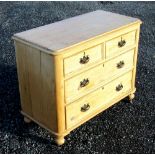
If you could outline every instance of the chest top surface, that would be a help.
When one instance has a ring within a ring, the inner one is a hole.
[[[67,19],[57,22],[43,26],[29,30],[19,33],[18,33],[14,35],[14,39],[18,39],[43,48],[52,52],[57,52],[63,49],[74,45],[89,39],[91,39],[99,35],[101,35],[123,27],[140,21],[139,19],[126,16],[114,13],[98,10],[93,12],[92,12],[81,15]]]

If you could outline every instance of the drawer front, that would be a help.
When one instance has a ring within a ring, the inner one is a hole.
[[[72,100],[81,96],[87,91],[93,88],[93,87],[106,80],[117,74],[120,74],[126,70],[131,68],[133,67],[133,63],[134,49],[127,52],[103,64],[99,65],[98,66],[79,75],[65,81],[65,94],[66,102],[71,102]]]
[[[99,45],[94,47],[81,52],[80,53],[75,55],[68,58],[65,58],[64,61],[64,74],[68,74],[76,71],[83,68],[88,66],[102,59],[102,56],[101,45]]]
[[[104,109],[104,107],[111,106],[111,105],[110,101],[125,94],[126,93],[131,90],[131,85],[132,73],[131,71],[129,72],[109,83],[88,95],[66,106],[66,114],[67,124],[67,128],[69,128],[75,125],[90,115],[91,115],[91,113],[96,111],[96,110],[101,108]]]
[[[131,31],[133,32],[130,32],[121,36],[118,37],[106,42],[106,58],[110,58],[115,56],[119,54],[121,54],[119,53],[126,49],[128,49],[133,45],[135,44],[136,40],[136,31]]]

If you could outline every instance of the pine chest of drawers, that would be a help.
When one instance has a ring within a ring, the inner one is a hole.
[[[13,37],[15,43],[18,74],[22,113],[26,122],[34,121],[51,132],[56,138],[56,142],[60,145],[64,143],[64,137],[77,127],[91,118],[108,108],[122,99],[128,96],[131,101],[134,97],[135,90],[135,80],[137,56],[139,36],[141,20],[113,13],[98,10],[93,12],[82,15],[61,21],[16,34]]]

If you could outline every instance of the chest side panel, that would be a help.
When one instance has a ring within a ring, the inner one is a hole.
[[[21,101],[22,107],[22,111],[31,117],[38,122],[42,124],[48,128],[53,131],[57,131],[57,123],[56,112],[55,97],[54,86],[55,88],[54,71],[54,61],[52,56],[37,50],[31,47],[25,45],[21,43],[16,42],[16,53],[17,63],[18,75],[20,91]]]

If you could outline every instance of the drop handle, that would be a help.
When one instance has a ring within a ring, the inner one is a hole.
[[[81,112],[85,112],[89,110],[90,108],[89,102],[88,104],[84,104],[81,108]]]
[[[122,84],[118,84],[120,85],[116,86],[116,91],[119,91],[123,89],[123,85]]]
[[[81,59],[80,57],[80,64],[84,64],[88,63],[90,58],[89,59],[89,55],[85,55],[85,51],[84,53],[84,55]]]
[[[121,62],[117,63],[117,67],[118,69],[123,68],[123,67],[125,64],[125,62],[123,61],[119,61]]]
[[[88,78],[86,79],[82,79],[84,80],[80,82],[80,86],[81,88],[87,86],[89,83],[89,79]]]
[[[126,42],[125,40],[122,40],[118,42],[118,47],[122,47],[125,46]]]

